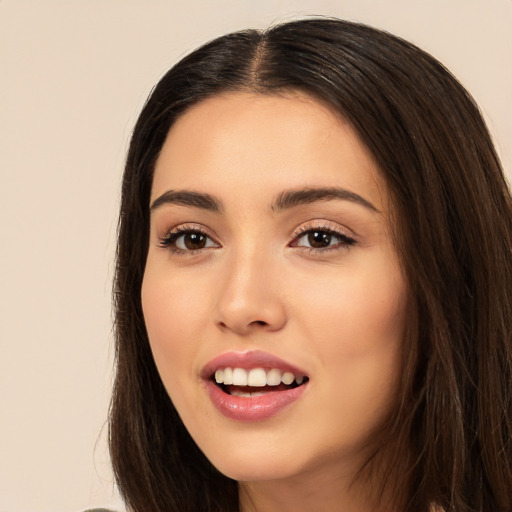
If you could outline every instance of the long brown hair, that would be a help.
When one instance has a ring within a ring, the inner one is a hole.
[[[183,425],[162,384],[152,357],[142,314],[140,293],[148,245],[150,193],[155,162],[171,125],[189,106],[223,91],[248,90],[266,94],[298,89],[328,104],[352,124],[376,160],[392,197],[396,245],[411,293],[399,404],[386,425],[380,448],[361,471],[361,475],[379,460],[378,453],[392,446],[396,461],[388,459],[382,485],[392,489],[394,506],[400,511],[426,512],[433,503],[447,511],[468,512],[512,511],[512,205],[510,193],[484,121],[470,95],[439,62],[407,41],[367,26],[333,19],[315,18],[281,24],[266,31],[249,30],[223,36],[201,47],[176,64],[155,87],[141,113],[133,133],[123,179],[114,292],[116,348],[116,375],[110,415],[110,449],[117,482],[129,508],[137,512],[234,512],[238,510],[238,484],[218,472],[196,446]]]

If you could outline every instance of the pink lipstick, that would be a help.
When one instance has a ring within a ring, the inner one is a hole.
[[[210,398],[215,407],[225,416],[233,420],[248,422],[265,420],[275,415],[299,399],[307,388],[309,377],[306,372],[291,364],[271,354],[260,351],[251,351],[247,352],[231,352],[220,355],[205,365],[201,373],[203,379]]]

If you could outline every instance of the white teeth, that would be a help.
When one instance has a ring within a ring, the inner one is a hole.
[[[295,377],[293,373],[289,372],[285,372],[282,376],[282,381],[285,385],[289,385],[293,383],[295,379]]]
[[[248,375],[246,370],[241,368],[234,368],[233,371],[233,385],[238,386],[247,386],[248,384],[247,379],[248,381]]]
[[[290,385],[294,383],[301,385],[306,377],[302,376],[297,377],[291,372],[283,372],[275,367],[267,371],[263,368],[255,368],[248,370],[241,368],[232,368],[228,367],[221,369],[217,369],[214,376],[215,382],[219,384],[241,386],[261,387],[268,386],[277,386],[281,384]]]
[[[274,368],[270,370],[269,370],[267,374],[267,385],[272,386],[276,386],[280,384],[281,382],[281,371],[278,369]]]
[[[229,393],[233,396],[248,397],[252,397],[261,396],[265,394],[264,392],[245,392],[234,389]]]
[[[263,387],[267,385],[267,376],[265,370],[262,368],[256,368],[249,371],[247,382],[249,386],[259,387]]]
[[[224,377],[223,384],[225,385],[229,385],[233,384],[233,370],[230,368],[225,368],[224,371]]]

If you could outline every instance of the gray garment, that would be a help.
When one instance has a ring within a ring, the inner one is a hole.
[[[96,508],[94,509],[89,509],[82,512],[116,512],[109,509],[101,508]]]

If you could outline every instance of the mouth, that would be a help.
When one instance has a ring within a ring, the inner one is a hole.
[[[249,369],[238,367],[223,367],[215,370],[210,379],[218,388],[228,395],[248,398],[262,396],[270,392],[282,392],[294,389],[305,384],[309,381],[309,377],[300,373],[296,374],[290,371],[283,371],[278,368],[266,368],[260,367]]]
[[[259,351],[232,352],[221,355],[208,363],[202,371],[202,375],[210,398],[214,406],[226,417],[233,420],[248,422],[265,420],[276,415],[281,411],[300,399],[308,387],[310,376],[302,370],[273,355]]]

